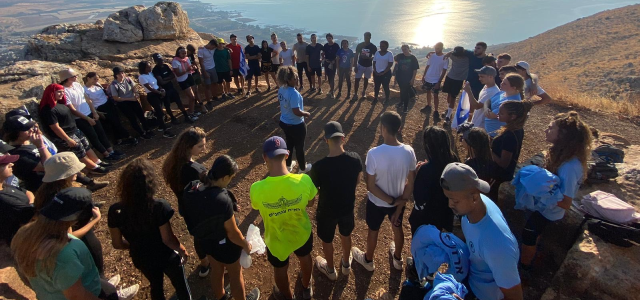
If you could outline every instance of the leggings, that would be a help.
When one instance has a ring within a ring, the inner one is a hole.
[[[311,79],[311,75],[307,67],[308,66],[307,62],[300,62],[296,64],[298,73],[300,87],[303,87],[303,72],[305,73],[307,78],[310,85],[312,84]]]
[[[130,137],[129,132],[122,126],[122,122],[117,109],[115,105],[112,101],[108,101],[95,109],[105,114],[105,124],[102,125],[109,125],[104,127],[109,127],[113,131],[114,137],[118,140],[124,139]]]
[[[104,277],[104,265],[102,249],[101,243],[95,234],[94,229],[90,229],[81,239],[85,244],[89,250],[95,263],[101,277]]]
[[[295,125],[291,125],[280,121],[279,125],[283,130],[285,134],[285,139],[287,144],[287,148],[290,154],[286,160],[286,164],[288,167],[291,166],[293,154],[294,149],[296,154],[296,159],[302,171],[306,167],[305,154],[304,149],[307,130],[306,124],[303,122],[299,124]]]
[[[349,94],[351,90],[351,75],[350,77],[352,67],[342,68],[341,66],[338,71],[339,79],[338,89],[339,93],[342,89],[343,82],[346,78],[347,89]]]
[[[91,125],[88,121],[82,118],[78,118],[80,119],[76,119],[76,123],[77,127],[81,130],[89,141],[93,148],[95,148],[98,152],[103,153],[107,152],[107,149],[112,147],[112,146],[99,120],[95,121],[95,125]],[[93,118],[93,112],[88,115],[89,118]]]
[[[174,253],[171,256],[161,262],[151,262],[142,266],[137,266],[150,283],[151,292],[150,290],[151,300],[165,300],[164,291],[164,275],[166,274],[169,278],[176,292],[176,295],[179,300],[191,300],[191,292],[186,280],[184,269],[181,263],[181,257]]]
[[[148,93],[147,96],[147,100],[152,107],[153,107],[155,115],[159,125],[160,129],[164,130],[168,129],[167,128],[164,121],[164,113],[162,107],[162,103],[163,99],[160,94],[154,93]],[[164,100],[168,101],[168,97],[164,97]],[[171,112],[170,108],[166,111]],[[165,104],[165,108],[167,106],[166,102]],[[172,113],[171,116],[173,116]],[[170,102],[169,105],[170,107]]]
[[[164,98],[163,99],[162,98],[165,109],[172,120],[175,119],[175,118],[172,111],[171,110],[171,102],[175,102],[178,108],[183,114],[187,118],[188,114],[183,105],[179,94],[178,91],[173,88],[170,89],[166,89],[166,94]]]
[[[117,105],[120,110],[128,120],[132,128],[141,136],[145,134],[145,131],[148,131],[148,127],[147,124],[142,107],[138,101],[122,101],[117,103]],[[142,125],[142,129],[140,126],[138,122]]]
[[[392,75],[390,71],[382,75],[375,75],[374,73],[374,93],[375,99],[377,99],[379,95],[380,86],[382,85],[382,86],[384,90],[386,99],[388,99],[390,95],[390,91],[389,86]]]
[[[408,109],[409,101],[413,94],[412,87],[410,83],[411,82],[404,82],[400,81],[398,83],[400,90],[401,101],[402,101],[405,110],[407,110]]]

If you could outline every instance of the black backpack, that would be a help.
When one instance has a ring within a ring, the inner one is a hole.
[[[614,163],[603,161],[597,161],[593,162],[589,162],[588,166],[589,168],[587,178],[587,183],[600,183],[607,182],[612,179],[614,179],[619,176],[618,170]]]
[[[640,244],[640,224],[635,223],[631,226],[614,223],[599,219],[593,218],[587,215],[585,219],[589,231],[599,237],[606,242],[622,247],[629,247]]]
[[[600,159],[606,162],[613,163],[623,163],[625,154],[624,151],[612,145],[608,144],[603,144],[605,145],[598,146],[594,151]]]

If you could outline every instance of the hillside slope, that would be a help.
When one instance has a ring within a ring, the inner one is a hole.
[[[637,102],[640,97],[640,21],[640,5],[634,5],[607,11],[580,19],[519,42],[500,47],[489,49],[495,54],[507,52],[514,58],[513,64],[523,59],[531,64],[533,73],[539,74],[543,87],[565,88],[572,92],[584,93],[623,101],[630,100]]]

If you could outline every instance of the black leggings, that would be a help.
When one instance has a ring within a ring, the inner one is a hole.
[[[172,120],[175,119],[175,118],[172,111],[171,110],[171,102],[175,102],[178,108],[183,114],[187,118],[188,114],[184,106],[183,105],[178,91],[173,88],[170,89],[165,89],[166,94],[164,98],[163,99],[162,98],[165,109]]]
[[[311,75],[307,67],[308,66],[307,62],[296,63],[298,74],[300,87],[304,86],[303,83],[303,71],[306,76],[310,85],[314,84],[311,81]]]
[[[95,234],[93,229],[90,229],[81,239],[85,244],[89,250],[95,263],[101,277],[104,277],[104,265],[102,249],[101,243]]]
[[[144,112],[139,102],[137,101],[122,101],[117,103],[117,105],[120,110],[128,120],[132,128],[141,136],[145,134],[145,131],[148,131],[148,127],[144,116]],[[138,122],[142,125],[142,129],[140,126]]]
[[[389,71],[383,75],[377,76],[374,73],[374,95],[375,99],[377,99],[379,95],[380,86],[382,85],[382,86],[384,90],[386,99],[388,99],[390,95],[390,91],[389,86],[392,75],[390,71]]]
[[[78,118],[80,119],[76,119],[76,123],[77,127],[81,130],[89,141],[93,148],[102,154],[108,151],[106,150],[112,146],[104,130],[100,121],[98,120],[95,121],[95,125],[91,125],[88,121],[82,118]],[[93,112],[86,117],[93,118]]]
[[[291,125],[280,121],[279,125],[283,130],[285,134],[285,139],[287,144],[287,148],[290,153],[286,161],[287,167],[291,166],[294,148],[296,155],[296,159],[299,165],[300,171],[306,168],[305,154],[304,149],[307,130],[306,123],[303,122],[299,124],[295,125]]]
[[[164,275],[166,274],[169,278],[176,292],[176,295],[179,300],[191,300],[191,292],[186,280],[184,269],[180,263],[181,259],[179,255],[174,253],[168,258],[163,260],[164,263],[154,262],[156,263],[151,262],[147,265],[143,266],[137,266],[150,283],[150,292],[152,300],[165,300],[164,291]]]
[[[147,100],[154,110],[155,115],[159,125],[160,129],[165,130],[167,129],[166,125],[164,121],[164,112],[162,107],[162,103],[163,99],[168,102],[167,97],[162,98],[160,94],[154,93],[147,93]],[[171,108],[167,109],[167,113],[169,113],[172,118],[174,118],[171,112]],[[164,106],[167,106],[166,102]],[[169,105],[170,107],[170,102]]]
[[[129,133],[122,125],[122,121],[119,115],[119,113],[114,103],[111,100],[96,108],[100,112],[105,113],[105,124],[102,125],[109,125],[107,126],[103,126],[109,128],[113,131],[114,137],[118,140],[124,139],[130,137]]]
[[[397,83],[399,84],[401,100],[402,102],[405,110],[407,110],[409,105],[409,101],[413,94],[412,87],[410,83],[411,82],[401,82],[401,81]]]
[[[350,93],[351,89],[351,67],[344,68],[340,67],[338,71],[339,78],[338,91],[339,93],[342,89],[344,79],[345,80],[347,85],[348,93]]]

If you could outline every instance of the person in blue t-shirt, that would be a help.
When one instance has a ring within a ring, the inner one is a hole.
[[[489,100],[484,103],[485,121],[485,130],[492,138],[496,137],[500,128],[505,125],[504,121],[498,119],[498,114],[500,106],[503,102],[510,100],[516,100],[520,101],[523,99],[524,87],[524,80],[520,75],[516,74],[510,73],[503,80],[500,87],[501,91],[496,94]]]
[[[300,172],[305,173],[311,169],[311,163],[306,163],[304,149],[307,130],[305,121],[305,117],[310,117],[310,113],[305,111],[304,112],[303,97],[295,88],[297,84],[298,80],[295,70],[292,66],[280,67],[277,73],[277,82],[280,87],[278,91],[278,98],[280,105],[280,110],[281,114],[279,124],[285,134],[285,138],[288,150],[291,154],[295,150],[297,160]],[[292,155],[288,155],[286,163],[290,173],[294,168],[296,163],[292,161]]]
[[[354,66],[353,59],[354,61],[354,53],[349,47],[349,43],[346,39],[341,41],[341,49],[336,53],[339,59],[338,74],[339,75],[338,92],[336,98],[340,99],[341,95],[343,81],[346,80],[347,88],[347,94],[346,99],[350,99],[351,89],[351,71]]]
[[[523,270],[529,270],[535,257],[537,242],[540,235],[549,223],[563,218],[565,211],[569,209],[582,181],[586,178],[587,162],[591,155],[592,134],[589,126],[580,119],[576,111],[556,115],[546,130],[546,141],[551,143],[546,156],[545,168],[560,178],[560,190],[565,197],[554,206],[548,207],[541,211],[535,211],[528,219],[522,233],[522,254],[519,262]]]
[[[518,244],[498,206],[490,199],[480,193],[489,193],[490,187],[486,181],[480,180],[470,166],[460,163],[450,163],[445,168],[441,176],[440,183],[446,196],[449,200],[449,206],[456,215],[462,216],[461,223],[463,232],[470,254],[470,270],[468,280],[468,285],[477,298],[482,300],[517,299],[523,299],[523,293],[518,268],[518,261],[519,255]]]

